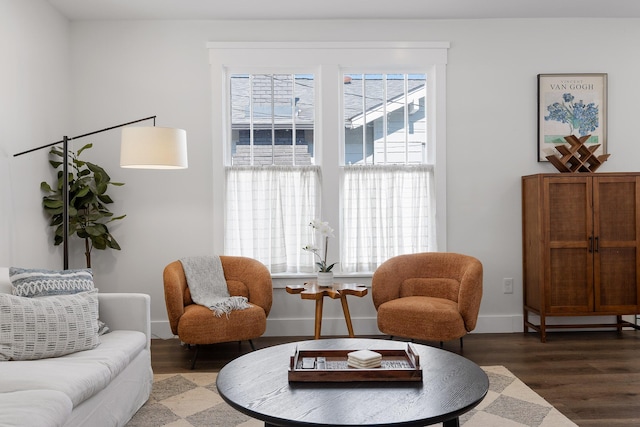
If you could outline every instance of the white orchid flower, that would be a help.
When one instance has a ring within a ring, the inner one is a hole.
[[[318,262],[316,262],[321,272],[329,272],[334,267],[336,263],[327,266],[328,240],[331,237],[335,237],[334,233],[334,229],[330,227],[328,222],[324,222],[319,219],[313,219],[309,225],[314,229],[318,231],[324,239],[324,256],[320,255],[320,250],[317,246],[309,244],[302,248],[303,250],[311,252],[318,258]]]

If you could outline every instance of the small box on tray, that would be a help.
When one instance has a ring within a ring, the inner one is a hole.
[[[364,368],[362,369],[376,368],[381,366],[382,356],[381,354],[370,350],[359,350],[352,352],[348,353],[348,357],[347,362],[349,366],[356,368]]]

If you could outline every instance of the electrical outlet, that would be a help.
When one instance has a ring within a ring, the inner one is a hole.
[[[503,292],[506,294],[512,294],[513,292],[513,278],[504,278],[503,281]]]

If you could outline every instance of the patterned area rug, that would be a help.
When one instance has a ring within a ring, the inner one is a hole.
[[[227,405],[218,394],[215,385],[216,373],[202,373],[195,372],[180,374],[155,374],[151,397],[126,426],[131,427],[263,427],[264,423],[246,416]],[[460,420],[462,427],[572,427],[577,426],[563,415],[503,366],[482,367],[488,375],[490,383],[490,389],[486,397],[476,408],[462,416]]]

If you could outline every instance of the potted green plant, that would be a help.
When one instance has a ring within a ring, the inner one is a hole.
[[[108,223],[122,219],[127,215],[115,216],[106,205],[114,202],[107,193],[109,186],[121,186],[125,183],[112,182],[110,177],[103,168],[93,163],[80,160],[79,157],[84,150],[91,148],[93,144],[86,144],[75,153],[69,149],[69,205],[68,209],[69,223],[69,237],[75,234],[80,238],[84,240],[86,264],[87,268],[91,268],[91,255],[92,249],[104,250],[108,248],[120,250],[120,246],[107,227]],[[54,238],[54,245],[60,245],[63,241],[63,172],[61,168],[57,173],[57,182],[53,188],[46,182],[41,182],[41,190],[47,193],[43,198],[43,206],[46,214],[50,216],[50,226],[55,227]],[[49,162],[54,169],[60,169],[65,160],[62,149],[54,146],[50,151],[50,155],[56,157]]]

